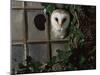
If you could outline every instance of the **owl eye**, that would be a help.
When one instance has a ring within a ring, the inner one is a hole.
[[[58,18],[56,16],[55,20],[58,22]]]
[[[62,21],[62,24],[68,19],[66,18],[65,17]]]

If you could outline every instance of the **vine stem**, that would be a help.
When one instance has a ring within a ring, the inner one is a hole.
[[[79,28],[80,24],[78,16],[76,11],[75,10],[75,15],[77,22],[77,23],[76,27]]]

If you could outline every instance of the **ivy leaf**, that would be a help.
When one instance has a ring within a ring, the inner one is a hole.
[[[56,63],[56,56],[53,56],[51,60],[49,60],[51,61],[47,63],[50,65],[52,65]]]
[[[86,60],[84,56],[81,56],[81,58],[79,64],[82,65],[85,61]]]
[[[44,4],[43,2],[42,6],[43,5],[46,12],[47,13],[51,14],[53,11],[54,9],[55,11],[55,5],[53,4]]]
[[[55,6],[53,4],[49,4],[46,8],[46,10],[50,15],[53,11],[54,9],[55,11]]]
[[[56,50],[57,54],[57,55],[60,60],[63,59],[64,54],[63,51],[59,50]]]
[[[19,62],[18,67],[21,69],[25,68],[24,64],[20,63]]]
[[[68,63],[69,58],[72,54],[70,50],[66,51],[68,50],[65,51],[57,50],[58,55],[57,56],[59,60],[59,62],[63,62],[64,64]]]
[[[93,49],[89,52],[89,55],[92,54],[96,53],[96,47],[94,45]]]
[[[31,66],[34,71],[35,72],[39,72],[40,70],[40,66],[42,66],[42,64],[38,62],[35,63],[34,62]]]
[[[72,14],[74,14],[75,10],[74,7],[75,9],[75,5],[70,5],[70,8],[69,9]]]
[[[82,11],[81,10],[81,6],[77,5],[76,7],[75,5],[75,10],[78,12]]]

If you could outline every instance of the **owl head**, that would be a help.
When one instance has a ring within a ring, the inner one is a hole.
[[[51,15],[51,28],[52,28],[55,33],[56,31],[55,35],[57,35],[57,32],[59,36],[62,35],[64,36],[66,32],[67,27],[68,28],[70,21],[70,16],[69,12],[66,11],[61,9],[57,9],[53,11]]]

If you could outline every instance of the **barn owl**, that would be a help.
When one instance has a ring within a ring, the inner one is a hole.
[[[65,38],[66,32],[67,27],[68,28],[70,21],[70,14],[66,11],[61,9],[57,9],[52,12],[50,20],[51,20],[51,33],[53,38],[57,38],[61,39]]]

